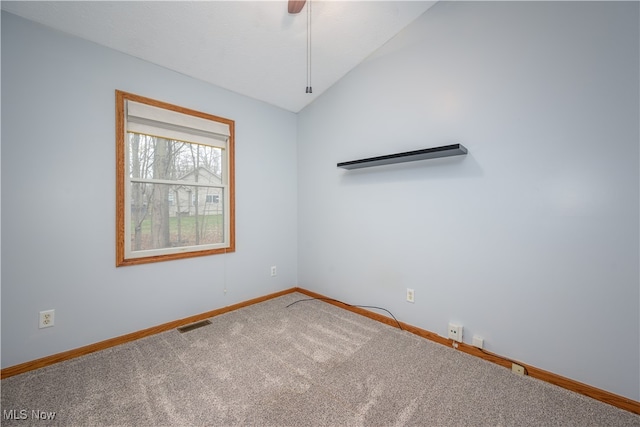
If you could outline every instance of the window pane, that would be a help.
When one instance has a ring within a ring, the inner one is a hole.
[[[127,132],[129,148],[129,165],[131,178],[154,179],[176,179],[194,182],[201,182],[215,184],[220,184],[222,173],[222,156],[223,152],[221,148],[170,140],[148,135]]]
[[[180,185],[155,184],[143,183],[131,183],[131,250],[135,251],[176,247],[218,244],[224,242],[224,192],[223,188]]]

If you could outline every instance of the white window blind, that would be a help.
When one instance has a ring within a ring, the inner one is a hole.
[[[127,131],[142,134],[155,136],[167,139],[202,144],[224,149],[230,135],[230,127],[226,124],[149,105],[127,100],[127,109],[126,113],[127,123]]]

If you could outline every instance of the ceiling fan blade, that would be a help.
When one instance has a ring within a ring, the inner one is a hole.
[[[296,14],[300,12],[304,6],[306,2],[306,0],[289,0],[288,3],[288,13],[292,14]]]

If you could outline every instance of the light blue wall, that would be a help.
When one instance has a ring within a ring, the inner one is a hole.
[[[478,3],[446,2],[438,4],[297,116],[96,45],[54,31],[2,12],[2,367],[9,366],[298,285],[350,302],[385,306],[401,320],[444,335],[448,321],[462,322],[468,344],[475,333],[484,337],[486,349],[640,401],[639,152],[638,3]],[[234,254],[115,269],[114,92],[116,88],[237,120],[237,250]],[[349,172],[336,168],[336,162],[450,143],[461,142],[471,150],[469,156]],[[37,330],[37,311],[56,308],[56,327]],[[415,288],[416,304],[404,302],[406,287]],[[278,265],[278,277],[269,277],[270,265]]]
[[[299,114],[298,170],[299,182],[299,285],[353,304],[380,305],[392,311],[400,320],[445,336],[449,320],[464,325],[464,342],[470,343],[474,334],[484,337],[486,350],[640,401],[639,183],[639,3],[545,2],[440,2]],[[435,160],[346,172],[335,167],[338,162],[453,143],[462,142],[470,151],[466,157]],[[415,288],[415,304],[405,302],[405,288]]]
[[[296,115],[85,41],[68,36],[3,12],[2,19],[2,366],[6,367],[288,288],[297,285],[297,252]],[[118,89],[236,120],[236,161],[237,253],[137,266],[115,268],[115,93]],[[55,327],[38,330],[38,311],[56,309]],[[270,278],[270,265],[278,265],[278,276]]]

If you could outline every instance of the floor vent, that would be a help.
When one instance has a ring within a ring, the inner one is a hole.
[[[205,320],[198,322],[177,328],[177,330],[181,333],[183,333],[188,332],[201,327],[211,324],[212,323],[208,320]]]

